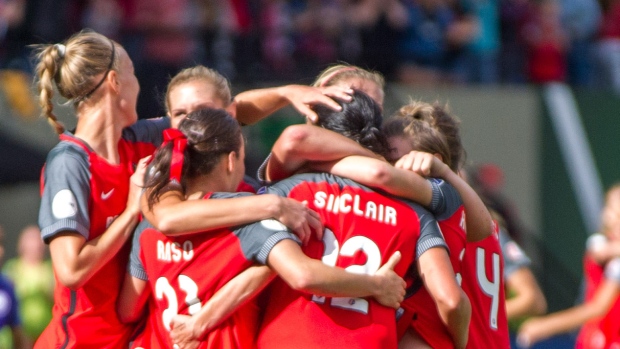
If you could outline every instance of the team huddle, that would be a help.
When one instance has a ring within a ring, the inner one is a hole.
[[[232,98],[228,81],[218,73],[202,66],[187,68],[171,79],[165,97],[167,117],[138,121],[135,109],[139,87],[130,58],[120,45],[95,32],[81,32],[61,44],[43,46],[39,52],[38,85],[44,114],[60,135],[60,143],[49,153],[41,179],[42,195],[39,223],[44,241],[49,244],[56,277],[55,304],[51,321],[34,348],[509,348],[509,340],[504,279],[507,272],[530,262],[522,253],[504,259],[501,246],[513,244],[476,193],[459,174],[465,162],[456,118],[440,105],[416,101],[405,105],[392,117],[383,119],[383,79],[379,74],[349,65],[335,65],[321,74],[313,86],[290,85],[243,92]],[[245,175],[245,143],[240,126],[254,123],[289,104],[308,118],[308,124],[289,126],[280,136],[259,171],[260,190]],[[53,113],[53,89],[76,106],[77,127],[68,133]]]

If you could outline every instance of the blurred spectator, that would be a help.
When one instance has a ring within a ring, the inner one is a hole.
[[[8,260],[2,270],[15,284],[15,291],[20,305],[19,307],[25,335],[29,345],[33,344],[49,322],[52,314],[54,281],[51,263],[46,256],[46,247],[42,241],[39,228],[35,225],[29,225],[24,228],[20,234],[18,244],[18,257]]]
[[[405,83],[434,84],[446,82],[451,80],[450,74],[454,68],[454,63],[458,61],[460,57],[458,57],[459,49],[471,41],[474,32],[471,23],[459,22],[454,11],[445,0],[407,0],[405,3],[408,15],[408,22],[400,45],[401,59],[401,64],[398,75],[399,80]]]
[[[83,27],[93,29],[93,30],[106,36],[118,40],[120,32],[123,14],[123,10],[118,0],[89,0],[84,10],[83,17],[82,16]]]
[[[581,86],[586,86],[590,84],[593,70],[593,61],[592,44],[598,29],[601,18],[601,11],[600,6],[597,0],[560,0],[562,25],[566,28],[570,43],[568,54],[568,82],[574,85]]]
[[[262,31],[262,38],[261,51],[266,67],[269,72],[273,72],[276,76],[285,76],[290,74],[294,71],[295,65],[293,58],[295,45],[293,41],[293,22],[292,15],[286,1],[282,0],[262,0],[263,8],[261,11],[260,20],[260,28]]]
[[[536,83],[541,83],[565,81],[567,77],[567,54],[569,42],[567,33],[564,29],[561,22],[561,9],[558,0],[540,0],[535,6],[535,11],[524,27],[522,34],[527,45],[528,56],[527,57],[528,75],[529,81]]]
[[[602,87],[613,89],[616,93],[620,94],[620,0],[601,0],[603,13],[603,17],[596,46],[596,57],[598,69],[597,80],[601,82]]]
[[[15,56],[22,52],[24,43],[22,42],[23,34],[23,28],[26,9],[26,0],[0,0],[0,69],[11,66],[11,61],[15,59]]]
[[[394,79],[399,61],[399,44],[401,36],[408,22],[407,10],[403,2],[399,0],[364,0],[358,1],[348,0],[347,5],[347,12],[346,19],[359,35],[358,47],[352,48],[358,52],[358,57],[352,56],[351,51],[348,57],[343,54],[342,58],[357,62],[360,65],[379,72],[388,79]],[[350,51],[350,46],[343,45]]]
[[[199,54],[199,42],[198,38],[200,18],[197,3],[193,0],[135,0],[135,16],[130,23],[138,35],[135,39],[140,41],[133,46],[142,49],[134,63],[137,78],[142,86],[137,106],[139,118],[150,118],[164,115],[163,98],[168,81],[173,76],[182,68],[196,63],[202,60]]]
[[[525,43],[521,34],[527,21],[532,15],[534,7],[529,0],[500,0],[500,70],[499,72],[501,81],[510,84],[526,82],[526,56],[524,48]]]
[[[317,72],[326,65],[337,61],[339,54],[340,39],[342,35],[345,22],[342,17],[343,10],[339,2],[328,0],[307,0],[303,1],[292,1],[290,2],[293,7],[293,21],[296,38],[295,60],[298,65],[313,72]]]
[[[12,348],[17,349],[22,349],[32,347],[27,345],[22,328],[19,313],[19,304],[15,294],[14,287],[12,283],[4,274],[0,274],[0,327],[3,331],[2,342],[8,341],[12,343]],[[0,225],[0,261],[4,256],[4,242],[5,234],[3,229]],[[7,327],[10,329],[10,333],[4,331]],[[8,338],[4,337],[4,334],[8,334]]]
[[[460,4],[475,23],[477,27],[473,40],[469,46],[465,56],[465,81],[472,83],[496,83],[498,80],[498,58],[500,42],[499,41],[499,0],[462,0]]]

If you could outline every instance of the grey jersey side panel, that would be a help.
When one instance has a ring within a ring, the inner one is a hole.
[[[63,231],[74,231],[83,236],[88,240],[90,224],[89,209],[90,193],[91,195],[90,180],[91,176],[88,155],[77,145],[67,142],[61,142],[49,152],[46,162],[44,173],[44,184],[38,221],[41,228],[41,234],[44,241],[48,242],[50,238]]]
[[[234,230],[235,235],[238,237],[242,250],[247,260],[252,260],[264,265],[267,261],[268,256],[271,251],[280,241],[288,239],[301,243],[301,241],[296,236],[289,232],[287,228],[281,223],[273,219],[269,219],[244,226]]]
[[[507,280],[511,274],[521,268],[529,268],[531,264],[531,261],[527,255],[523,251],[517,243],[512,240],[507,232],[502,228],[500,228],[499,235],[499,240],[504,260],[504,279]]]
[[[418,204],[408,201],[406,201],[411,208],[417,213],[420,223],[420,234],[416,246],[416,260],[425,252],[434,247],[444,247],[447,251],[448,249],[447,245],[444,239],[436,219],[430,212]]]
[[[438,221],[441,221],[452,217],[454,214],[463,204],[462,200],[457,190],[450,184],[444,180],[432,178],[428,180],[432,187],[433,197],[429,209],[435,216]]]
[[[170,128],[170,121],[168,117],[159,117],[161,118],[146,119],[140,120],[127,128],[123,129],[122,138],[132,142],[140,142],[151,143],[158,147],[163,141],[163,131],[168,128]]]
[[[140,223],[136,228],[134,232],[132,240],[132,244],[129,261],[128,270],[129,274],[132,276],[145,281],[148,281],[148,277],[143,264],[140,258],[140,253],[141,247],[140,242],[140,238],[145,229],[152,227],[145,218]]]

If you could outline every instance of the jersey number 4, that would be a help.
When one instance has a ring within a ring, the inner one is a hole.
[[[500,292],[500,259],[497,253],[491,253],[493,282],[491,282],[487,277],[486,270],[486,252],[483,248],[479,247],[476,250],[476,261],[477,277],[478,283],[481,289],[487,296],[491,297],[491,304],[489,316],[489,325],[492,330],[497,330],[498,326],[498,312]]]
[[[162,320],[165,327],[169,332],[171,328],[170,325],[172,318],[178,314],[178,301],[176,291],[170,284],[167,278],[163,277],[159,277],[156,282],[155,289],[155,295],[158,300],[161,300],[165,297],[168,303],[168,308],[162,312]],[[178,283],[179,287],[186,295],[185,302],[188,306],[188,311],[189,315],[195,315],[201,308],[201,302],[197,297],[198,287],[192,279],[185,275],[178,275]]]
[[[372,275],[379,270],[382,258],[381,253],[378,247],[373,241],[366,237],[362,236],[355,236],[345,241],[341,248],[334,234],[331,230],[326,228],[323,235],[324,251],[322,259],[323,263],[330,266],[335,267],[339,256],[347,256],[352,257],[356,252],[360,250],[366,254],[367,258],[365,265],[352,265],[344,269],[352,273]],[[369,306],[367,300],[361,298],[341,297],[333,297],[330,304],[331,306],[363,313],[367,315]],[[313,295],[312,300],[317,303],[324,304],[326,300],[324,296]]]

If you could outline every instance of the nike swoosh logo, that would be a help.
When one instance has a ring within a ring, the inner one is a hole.
[[[114,188],[112,189],[108,192],[107,193],[103,192],[101,194],[101,198],[102,200],[106,200],[111,196],[114,191]]]

